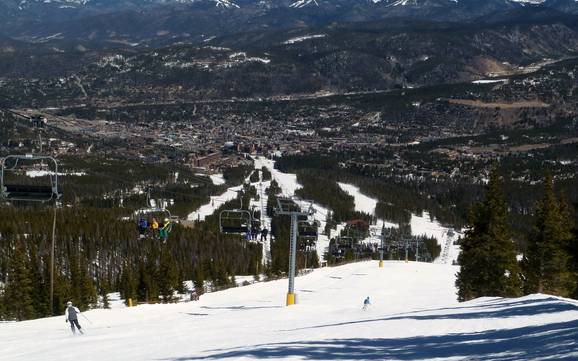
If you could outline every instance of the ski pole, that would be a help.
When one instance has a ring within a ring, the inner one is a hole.
[[[92,323],[83,313],[80,313],[91,325]]]

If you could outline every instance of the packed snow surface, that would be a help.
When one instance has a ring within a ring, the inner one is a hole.
[[[377,205],[377,200],[373,198],[367,196],[361,193],[359,188],[353,185],[339,182],[338,184],[341,189],[350,195],[354,197],[355,211],[362,212],[372,215],[375,213],[375,209]]]
[[[219,174],[213,174],[209,175],[210,178],[214,185],[221,185],[226,183],[225,178],[224,180],[223,174],[217,173]]]
[[[72,336],[62,316],[25,322],[0,324],[0,360],[84,361],[147,360],[473,360],[578,360],[578,302],[544,295],[533,295],[517,299],[483,298],[460,304],[456,302],[454,280],[457,268],[453,266],[420,263],[388,262],[380,269],[375,261],[321,269],[295,279],[299,305],[284,307],[287,280],[268,282],[202,295],[200,301],[166,305],[142,305],[137,307],[87,311],[85,315],[92,323],[81,316],[80,321],[86,331],[84,336]],[[362,312],[362,302],[369,295],[373,306]]]
[[[242,190],[242,186],[238,186],[236,187],[232,187],[228,189],[223,193],[217,196],[211,196],[209,203],[205,204],[195,211],[188,215],[187,219],[191,221],[204,221],[207,216],[213,215],[215,211],[225,203],[233,200],[237,198],[239,193],[238,192]]]

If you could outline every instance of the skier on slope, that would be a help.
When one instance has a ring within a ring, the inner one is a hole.
[[[371,304],[370,298],[369,296],[364,300],[362,309],[365,311],[369,308]]]
[[[266,241],[268,233],[268,229],[267,228],[263,228],[261,231],[261,239],[260,237],[261,242],[262,242]]]
[[[76,326],[81,334],[83,334],[83,332],[80,325],[78,321],[78,314],[80,314],[80,310],[77,307],[73,306],[72,302],[68,300],[65,315],[65,319],[67,323],[70,322],[71,330],[74,335],[76,331],[74,326]]]

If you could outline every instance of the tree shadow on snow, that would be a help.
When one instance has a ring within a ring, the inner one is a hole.
[[[234,311],[247,310],[264,309],[281,308],[281,306],[247,306],[241,305],[239,306],[222,306],[218,307],[206,306],[201,306],[200,308],[204,309],[215,310],[230,310]]]
[[[317,341],[300,341],[281,343],[260,344],[237,348],[208,350],[206,356],[192,356],[170,359],[175,361],[198,360],[217,360],[231,358],[273,359],[290,357],[308,360],[420,360],[438,358],[461,357],[468,360],[494,361],[504,361],[531,360],[546,357],[552,357],[556,360],[578,360],[578,319],[570,321],[509,329],[491,330],[475,333],[461,333],[433,336],[422,336],[407,338],[372,338],[332,339]],[[544,315],[568,311],[577,311],[578,307],[555,298],[547,298],[535,300],[505,300],[501,303],[478,304],[472,307],[462,307],[462,309],[473,308],[473,312],[424,315],[419,313],[438,312],[445,309],[426,310],[380,318],[321,325],[292,330],[314,329],[333,327],[347,327],[353,324],[359,324],[397,320],[409,319],[414,320],[456,320],[497,318],[503,320],[511,317]],[[457,307],[448,309],[455,311],[461,308]]]
[[[507,307],[530,305],[535,304],[553,302],[561,302],[560,299],[553,297],[544,297],[546,298],[538,299],[519,300],[515,299],[505,299],[501,298],[494,300],[489,300],[478,303],[473,304],[469,304],[465,306],[447,307],[443,308],[429,309],[420,310],[421,312],[442,311],[449,310],[472,309],[497,309]]]
[[[419,360],[439,358],[461,357],[467,360],[492,361],[527,361],[555,355],[555,360],[578,360],[578,320],[566,322],[504,330],[494,330],[477,333],[462,333],[437,336],[426,336],[397,339],[378,338],[368,339],[357,338],[349,339],[333,339],[318,341],[309,341],[252,345],[240,348],[221,350],[211,350],[209,355],[173,358],[174,361],[236,359],[243,358],[256,359],[297,358],[307,360]]]
[[[200,313],[186,312],[182,312],[182,314],[186,314],[192,316],[209,316],[209,314],[207,313]]]
[[[434,312],[447,309],[422,310],[411,313],[405,313],[373,319],[359,320],[336,323],[284,330],[282,331],[292,331],[333,327],[355,324],[371,323],[376,322],[402,320],[458,320],[479,319],[498,318],[502,319],[511,317],[530,316],[541,314],[550,314],[568,311],[578,311],[578,306],[553,298],[546,300],[529,300],[504,304],[500,306],[496,305],[479,305],[475,307],[463,307],[465,308],[479,309],[474,312],[455,313],[424,315],[418,313]],[[446,310],[459,310],[460,308],[449,308]]]

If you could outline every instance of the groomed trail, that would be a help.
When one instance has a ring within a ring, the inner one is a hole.
[[[85,361],[140,360],[449,360],[578,360],[578,302],[544,295],[534,295],[516,299],[485,298],[459,304],[456,300],[454,282],[457,267],[439,264],[387,262],[381,270],[376,262],[364,262],[332,268],[323,268],[295,279],[299,305],[284,307],[287,280],[262,283],[204,295],[198,302],[164,305],[142,305],[137,307],[85,312],[92,324],[81,318],[87,335],[72,337],[63,316],[24,322],[0,324],[0,360]],[[373,304],[367,312],[361,310],[363,300],[369,295]]]

